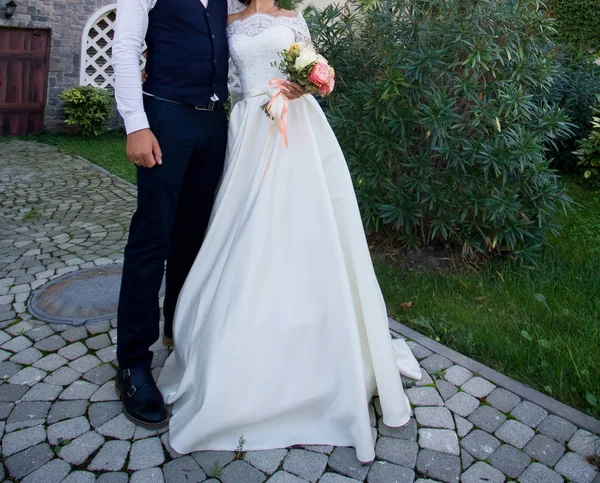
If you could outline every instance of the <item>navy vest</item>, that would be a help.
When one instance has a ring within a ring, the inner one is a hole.
[[[150,12],[146,40],[148,51],[146,70],[148,77],[144,87],[144,91],[159,97],[191,105],[201,105],[209,101],[210,97],[215,93],[223,103],[228,97],[227,83],[228,71],[228,47],[226,30],[227,14],[227,0],[208,0],[208,8],[204,7],[200,0],[158,0],[155,6]]]

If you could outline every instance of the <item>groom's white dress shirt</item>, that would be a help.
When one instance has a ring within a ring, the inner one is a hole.
[[[124,120],[127,134],[140,130],[148,128],[149,124],[143,106],[143,95],[139,60],[142,52],[149,21],[148,16],[150,11],[155,5],[158,0],[118,0],[115,36],[112,52],[112,59],[115,72],[115,95],[118,109]],[[227,0],[229,13],[237,12],[243,7],[239,0]],[[206,8],[208,0],[199,0]],[[225,1],[223,0],[210,0],[211,1]]]

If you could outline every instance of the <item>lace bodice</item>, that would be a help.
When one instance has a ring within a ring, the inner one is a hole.
[[[293,42],[310,42],[310,35],[308,27],[303,17],[299,13],[296,17],[276,16],[258,13],[239,21],[235,21],[227,28],[231,58],[241,82],[244,97],[256,96],[268,92],[269,88],[269,81],[282,75],[279,70],[270,64],[274,61],[280,61],[279,53],[288,48]]]

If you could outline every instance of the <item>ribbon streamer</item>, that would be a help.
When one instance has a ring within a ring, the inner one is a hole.
[[[276,125],[279,131],[282,135],[284,144],[286,148],[288,147],[287,124],[287,119],[289,108],[289,99],[283,94],[281,90],[285,85],[285,79],[274,79],[269,82],[270,87],[274,88],[275,91],[267,105],[267,109],[268,111],[274,119]]]

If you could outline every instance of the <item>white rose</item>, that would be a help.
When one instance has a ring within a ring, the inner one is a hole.
[[[312,63],[317,62],[318,56],[315,51],[309,48],[304,48],[300,53],[298,57],[295,62],[295,67],[297,70],[301,70],[305,68]]]

